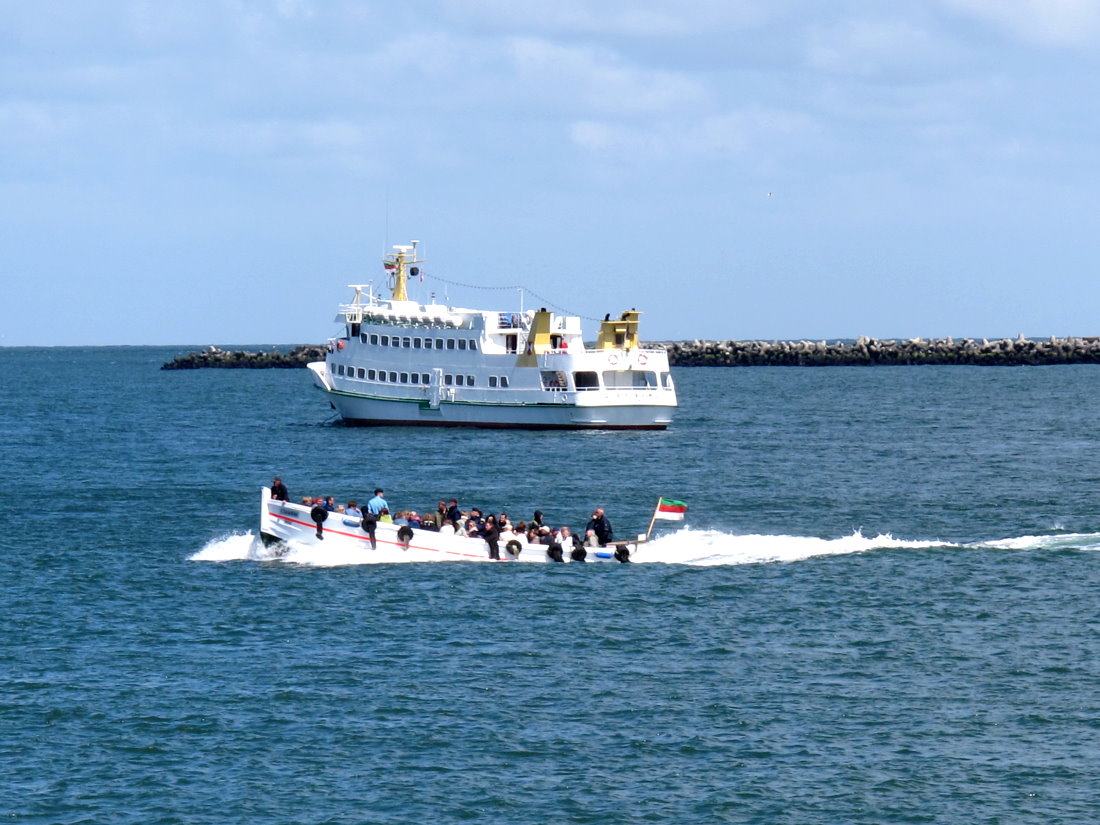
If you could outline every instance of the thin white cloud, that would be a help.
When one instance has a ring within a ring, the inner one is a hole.
[[[776,6],[782,2],[763,3],[758,0],[679,0],[675,4],[662,0],[558,0],[552,3],[518,3],[512,0],[444,0],[443,4],[453,17],[477,23],[484,27],[519,33],[540,34],[602,35],[647,38],[672,38],[709,33],[717,29],[735,30],[753,26],[774,15]]]
[[[953,61],[952,48],[942,36],[937,36],[923,27],[901,20],[874,20],[856,19],[810,29],[807,50],[807,62],[813,68],[832,73],[872,77],[937,72],[944,63]]]
[[[1040,44],[1077,46],[1096,43],[1100,34],[1100,0],[939,0],[948,9],[993,24],[1026,41]]]
[[[611,158],[622,164],[647,164],[656,161],[695,162],[749,155],[759,150],[763,163],[770,147],[795,135],[816,131],[818,127],[811,118],[796,113],[777,111],[748,110],[728,114],[666,119],[645,123],[586,120],[576,122],[570,126],[570,137],[574,144],[591,153]]]
[[[512,40],[510,53],[515,73],[513,79],[525,93],[555,101],[562,108],[606,114],[661,114],[705,104],[709,96],[703,85],[683,74],[631,65],[609,50],[589,47],[565,46],[541,39],[521,38]]]

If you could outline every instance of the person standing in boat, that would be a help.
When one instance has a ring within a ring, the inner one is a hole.
[[[597,507],[593,513],[585,528],[586,536],[590,530],[595,536],[600,546],[605,546],[613,541],[613,533],[611,523],[607,518],[603,508]]]
[[[374,497],[369,500],[366,506],[369,511],[376,515],[380,515],[384,509],[388,512],[388,504],[383,497],[384,490],[378,487],[374,492]]]
[[[280,477],[275,477],[271,486],[271,498],[274,500],[285,501],[289,501],[289,494],[287,488]]]
[[[449,503],[449,506],[446,513],[446,519],[452,522],[457,528],[463,521],[462,513],[459,508],[457,499],[452,498]]]
[[[485,519],[480,531],[480,535],[485,541],[489,548],[489,558],[495,560],[500,560],[499,549],[499,541],[500,535],[496,520],[493,515],[489,515]]]

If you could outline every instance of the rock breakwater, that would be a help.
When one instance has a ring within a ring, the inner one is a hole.
[[[275,350],[255,352],[240,350],[230,351],[211,346],[205,350],[180,356],[162,365],[161,370],[171,370],[210,368],[227,368],[250,369],[275,368],[296,368],[305,367],[308,362],[325,359],[326,347],[315,345],[299,345],[285,353]]]
[[[661,344],[667,351],[672,366],[862,366],[885,365],[986,365],[995,366],[1100,363],[1100,338],[1069,337],[1034,340],[1021,336],[1015,339],[932,339],[884,340],[861,337],[852,342],[840,341],[716,341],[666,342]]]

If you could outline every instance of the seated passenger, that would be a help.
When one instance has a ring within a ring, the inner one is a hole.
[[[390,514],[388,508],[382,508],[378,520],[381,522],[393,523],[393,518]]]
[[[362,515],[361,509],[359,509],[355,500],[349,500],[344,511],[347,516],[361,517]]]
[[[334,496],[329,495],[325,499],[323,505],[326,510],[330,512],[336,511],[337,507]]]
[[[439,529],[440,535],[455,535],[456,531],[455,524],[448,519],[443,521]]]

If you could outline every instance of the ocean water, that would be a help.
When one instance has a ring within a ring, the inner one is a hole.
[[[676,369],[681,408],[673,428],[661,433],[542,433],[341,427],[303,370],[161,372],[158,365],[191,348],[151,348],[0,349],[0,441],[9,500],[0,537],[0,816],[17,823],[967,823],[1081,823],[1100,812],[1100,474],[1100,368],[974,368]],[[604,505],[620,537],[644,530],[657,495],[688,502],[686,522],[660,523],[653,549],[665,562],[628,565],[382,564],[303,550],[282,561],[262,560],[255,538],[260,486],[282,474],[292,493],[362,498],[380,484],[393,506],[425,509],[444,496],[523,518],[541,508],[551,521],[581,526],[592,506]]]

